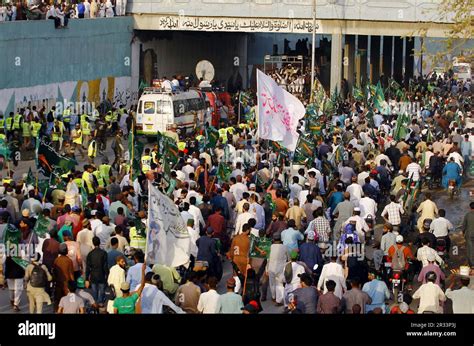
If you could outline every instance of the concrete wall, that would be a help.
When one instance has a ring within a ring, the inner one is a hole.
[[[273,18],[311,18],[312,12],[313,0],[128,0],[127,10],[131,13],[145,13],[166,14],[186,16],[225,16],[246,18],[250,17]],[[317,17],[321,19],[348,19],[355,20],[412,22],[421,21],[439,21],[436,14],[436,10],[441,0],[317,0]]]
[[[73,101],[77,99],[101,102],[105,96],[113,102],[113,98],[125,100],[132,98],[133,88],[130,83],[132,61],[131,46],[133,23],[131,17],[119,17],[115,18],[70,20],[68,29],[55,29],[52,21],[19,21],[0,25],[0,112],[6,112],[31,101],[38,102],[43,99],[50,100],[66,98]]]

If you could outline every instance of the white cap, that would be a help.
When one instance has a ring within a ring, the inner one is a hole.
[[[403,243],[404,239],[402,235],[397,235],[396,238],[396,243]]]
[[[308,174],[310,172],[318,173],[318,170],[314,168],[312,168],[308,170]]]
[[[256,185],[252,183],[253,184],[250,184],[249,188],[252,189],[252,188],[256,188]]]
[[[353,210],[356,212],[360,212],[362,210],[358,207],[355,207]]]
[[[409,307],[407,303],[403,302],[399,304],[399,308],[402,313],[406,313],[409,309]]]

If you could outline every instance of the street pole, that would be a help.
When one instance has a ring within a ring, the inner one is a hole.
[[[314,86],[315,76],[315,51],[316,31],[316,0],[313,0],[313,21],[312,42],[312,48],[311,69],[311,90],[310,101],[312,102],[313,98],[315,85]]]

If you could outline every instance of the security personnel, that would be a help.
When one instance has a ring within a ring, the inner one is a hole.
[[[97,183],[98,183],[98,187],[105,187],[106,184],[105,181],[101,175],[101,173],[99,169],[97,169],[92,173],[96,179]]]
[[[65,126],[67,132],[71,131],[70,130],[71,116],[71,112],[70,107],[67,107],[63,112],[63,117],[62,121],[64,122],[64,126]]]
[[[99,165],[99,170],[101,178],[103,179],[106,185],[110,184],[111,170],[112,166],[108,164],[108,160],[106,158],[100,166]]]
[[[7,137],[4,132],[4,129],[2,128],[0,128],[0,140],[5,141],[6,141]]]
[[[137,249],[142,249],[140,250],[145,251],[146,243],[146,234],[143,232],[137,231],[137,230],[136,226],[132,226],[134,227],[131,227],[129,232],[130,242],[130,247]],[[140,220],[141,223],[143,218],[144,220],[145,218],[145,212],[141,210],[138,214],[138,217]]]
[[[141,158],[142,172],[146,174],[147,172],[151,170],[152,157],[151,157],[149,148],[146,148],[144,154]]]
[[[56,150],[57,151],[59,151],[60,145],[60,138],[62,133],[61,129],[61,125],[58,120],[56,120],[53,127],[51,139],[53,146]]]
[[[10,113],[6,120],[6,134],[9,135],[13,130],[13,124],[14,114],[15,113],[11,112]]]
[[[38,120],[38,118],[34,118],[31,122],[31,134],[33,138],[38,138],[42,125]]]
[[[22,131],[23,142],[22,144],[24,148],[28,148],[30,146],[31,142],[31,123],[25,120],[21,123]]]
[[[71,132],[72,144],[72,145],[75,152],[76,148],[84,159],[85,155],[83,147],[82,148],[83,138],[82,131],[80,127],[80,124],[76,124],[75,127]]]
[[[221,139],[222,143],[226,143],[227,141],[227,130],[226,128],[222,128],[218,130],[220,139]]]
[[[108,111],[106,114],[105,119],[106,122],[109,126],[112,122],[113,116],[112,114],[112,111]]]
[[[92,140],[89,145],[88,150],[89,163],[90,162],[92,165],[94,162],[94,160],[97,155],[97,144],[96,140]]]
[[[80,125],[83,137],[83,148],[88,144],[90,135],[91,135],[91,129],[89,121],[87,114],[82,114],[84,115],[81,115]]]
[[[80,176],[75,178],[74,177],[73,181],[78,187],[80,190],[83,186],[83,181],[81,177]]]
[[[14,116],[13,121],[13,130],[20,130],[21,128],[22,118],[21,114],[18,113]]]
[[[180,151],[184,151],[186,148],[186,142],[178,142],[178,150]]]
[[[112,133],[115,133],[117,129],[118,125],[119,111],[114,108],[113,107],[112,114],[112,121],[111,119],[112,125],[112,130],[111,128]]]
[[[93,195],[95,192],[94,183],[94,177],[92,173],[94,171],[94,167],[91,165],[85,165],[85,170],[82,175],[82,184],[84,187],[88,195]]]

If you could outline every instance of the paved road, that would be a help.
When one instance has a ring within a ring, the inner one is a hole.
[[[456,226],[460,225],[465,212],[469,209],[470,198],[469,191],[474,188],[474,180],[470,180],[464,185],[461,191],[461,195],[456,197],[451,201],[445,191],[439,190],[433,192],[433,198],[439,208],[444,208],[448,219]],[[449,268],[457,268],[461,265],[466,263],[466,253],[464,240],[457,229],[452,235],[452,240],[453,246],[459,246],[459,254],[450,256],[449,263]],[[22,161],[16,169],[15,167],[14,179],[20,179],[23,173],[27,173],[30,166],[35,173],[36,171],[34,160],[29,161]],[[0,313],[8,313],[12,312],[9,301],[8,290],[0,290]],[[219,294],[226,292],[225,284],[226,280],[232,275],[232,267],[227,260],[224,264],[224,275],[218,287]],[[269,296],[267,301],[263,303],[264,313],[282,313],[283,307],[276,307]],[[110,147],[110,141],[104,156],[96,158],[96,164],[100,164],[103,157],[107,156],[111,160],[113,160],[113,153]],[[26,294],[23,294],[20,308],[22,313],[28,313],[28,306]],[[372,253],[373,249],[370,246],[366,248],[366,255],[369,259],[372,258]],[[380,239],[381,233],[381,222],[376,227],[376,237]],[[45,306],[44,312],[51,313],[53,308]],[[79,162],[80,166],[87,162]],[[383,209],[380,205],[379,212]],[[5,169],[2,173],[5,175]]]

